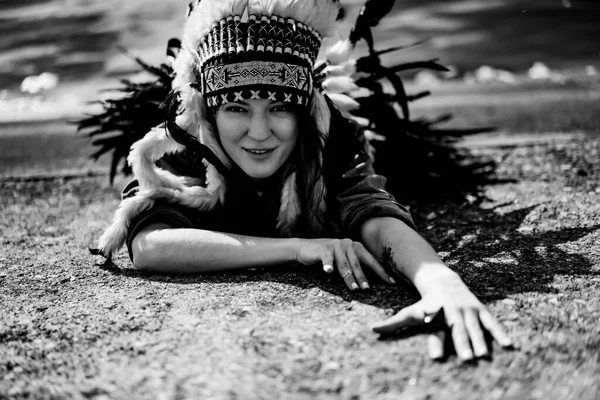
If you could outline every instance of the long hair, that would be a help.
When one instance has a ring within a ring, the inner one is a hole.
[[[325,195],[323,161],[326,134],[318,129],[316,122],[311,116],[309,109],[303,108],[296,111],[299,125],[299,135],[295,153],[293,154],[295,167],[297,172],[296,179],[301,209],[300,219],[297,231],[304,236],[316,236],[321,232],[315,232],[315,226],[325,226],[324,216],[320,211],[322,200]]]

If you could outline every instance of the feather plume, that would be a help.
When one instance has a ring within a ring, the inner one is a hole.
[[[333,0],[249,0],[249,12],[257,14],[275,14],[284,18],[292,18],[309,26],[317,31],[324,37],[329,35],[335,23],[339,10],[339,5],[337,1]]]
[[[185,99],[195,90],[189,86],[189,84],[195,82],[194,66],[197,59],[195,55],[195,49],[191,50],[184,46],[175,60],[173,67],[175,74],[172,84],[172,88],[176,91]]]
[[[326,67],[323,71],[324,75],[329,77],[348,76],[353,76],[356,72],[356,63],[352,60],[339,65],[330,65]]]
[[[337,42],[326,51],[326,58],[328,62],[332,65],[339,65],[344,63],[350,60],[351,55],[354,50],[353,44],[348,40],[341,40]]]
[[[183,43],[191,49],[195,49],[207,33],[210,32],[214,23],[218,23],[222,18],[233,15],[235,10],[241,6],[238,4],[244,0],[203,0],[193,10],[185,23],[184,28]]]
[[[311,115],[314,119],[317,127],[321,133],[322,133],[326,136],[328,136],[330,128],[331,112],[327,103],[327,102],[322,93],[317,90],[313,92],[311,103]]]
[[[334,93],[327,93],[328,97],[343,111],[348,112],[357,110],[360,108],[360,104],[352,98],[344,94]]]
[[[353,79],[347,76],[341,76],[337,77],[332,77],[324,80],[322,85],[324,90],[328,93],[346,93],[358,90],[359,88],[356,84]]]
[[[276,13],[281,9],[279,2],[280,3],[286,5],[291,4],[294,0],[273,1],[275,0],[248,0],[248,13],[260,16],[261,15],[280,15]]]
[[[232,15],[236,15],[241,17],[244,13],[248,6],[248,0],[234,0],[232,6]]]

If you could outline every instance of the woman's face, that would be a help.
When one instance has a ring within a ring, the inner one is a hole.
[[[225,104],[220,107],[216,116],[216,123],[219,136],[224,149],[232,160],[243,170],[245,174],[254,179],[263,179],[273,175],[286,162],[296,145],[299,129],[297,116],[290,104],[281,102],[275,102],[268,100],[247,100]]]

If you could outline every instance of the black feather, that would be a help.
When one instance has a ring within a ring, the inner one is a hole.
[[[165,121],[166,107],[164,102],[171,90],[173,75],[173,71],[171,65],[167,63],[154,67],[147,64],[138,58],[130,55],[140,67],[155,77],[152,81],[141,83],[137,83],[127,79],[121,79],[123,87],[116,89],[116,98],[96,102],[102,105],[104,111],[97,115],[89,115],[85,118],[75,122],[78,126],[78,131],[93,139],[93,144],[102,147],[91,156],[97,158],[113,149],[113,158],[111,164],[110,182],[112,183],[119,164],[123,163],[122,170],[126,173],[130,173],[130,168],[124,160],[127,156],[131,145],[142,138],[149,130]],[[177,39],[169,42],[168,50],[169,54],[175,54],[180,43]],[[129,55],[127,51],[123,51]]]

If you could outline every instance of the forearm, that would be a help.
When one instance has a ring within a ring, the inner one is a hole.
[[[455,278],[459,276],[444,264],[430,245],[416,232],[401,221],[393,218],[376,218],[367,221],[362,227],[361,232],[363,243],[370,252],[380,259],[388,266],[407,277],[423,296],[434,284],[450,277]]]
[[[197,273],[255,267],[261,267],[287,263],[295,260],[296,239],[284,239],[262,238],[222,233],[196,229],[171,229],[153,226],[148,228],[137,235],[132,244],[132,251],[136,268],[143,270],[176,273]]]

